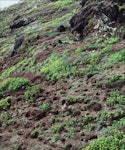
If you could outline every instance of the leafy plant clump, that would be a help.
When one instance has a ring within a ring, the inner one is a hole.
[[[125,135],[124,133],[119,131],[115,131],[114,135],[112,136],[104,137],[97,139],[99,140],[93,141],[88,147],[81,149],[84,150],[124,150],[125,148]]]
[[[110,55],[107,59],[107,63],[111,63],[116,64],[120,62],[121,62],[125,63],[125,49],[121,50],[115,53]]]
[[[76,97],[72,95],[67,95],[66,100],[66,102],[70,104],[80,102],[81,102],[85,99],[82,97]]]
[[[110,96],[107,100],[110,105],[121,104],[119,105],[124,105],[125,103],[125,95],[121,95],[119,91],[117,90],[113,91],[110,93]]]
[[[43,73],[47,74],[47,77],[52,80],[57,80],[68,76],[74,73],[75,71],[76,73],[76,67],[69,63],[67,63],[65,59],[60,57],[55,53],[54,53],[46,60],[44,65],[40,72],[40,73],[44,74]]]
[[[40,109],[44,111],[48,111],[52,109],[52,106],[48,103],[43,103],[40,107]]]
[[[52,128],[52,133],[57,133],[61,132],[64,128],[64,124],[60,124],[55,126]]]
[[[0,110],[7,109],[10,105],[9,100],[10,102],[10,97],[6,97],[5,99],[0,100]]]
[[[9,78],[3,81],[0,86],[0,95],[1,97],[4,93],[14,91],[18,89],[23,89],[27,87],[29,85],[30,81],[29,80],[24,78],[18,78],[20,77],[16,78]]]
[[[24,99],[29,102],[35,102],[36,98],[39,96],[40,90],[41,92],[40,86],[37,85],[37,86],[28,87],[25,93],[24,94]]]
[[[63,9],[68,6],[71,5],[73,1],[71,0],[65,0],[61,1],[63,0],[57,0],[59,1],[55,2],[55,6],[56,5],[58,9]]]

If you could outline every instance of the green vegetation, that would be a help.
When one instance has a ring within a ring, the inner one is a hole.
[[[117,90],[110,92],[110,96],[107,100],[107,101],[110,105],[114,105],[118,104],[123,105],[125,104],[125,95],[121,95],[119,91]]]
[[[111,126],[107,127],[107,129],[105,131],[106,134],[109,134],[113,132],[114,130],[122,128],[121,129],[125,126],[125,118],[121,118],[121,119],[117,121],[118,120],[114,120],[113,124]],[[124,130],[124,129],[123,128],[123,130]]]
[[[43,103],[40,107],[40,109],[44,111],[48,111],[52,109],[52,106],[48,103]]]
[[[58,142],[56,141],[60,140],[60,136],[61,138],[60,134],[56,134],[56,136],[55,134],[52,140],[54,142]]]
[[[0,110],[2,110],[6,109],[10,107],[10,97],[6,97],[5,99],[1,99],[0,102]]]
[[[24,78],[18,78],[20,77],[16,78],[9,78],[5,80],[2,82],[1,81],[0,88],[0,95],[2,96],[4,93],[14,91],[20,89],[24,89],[29,85],[30,81],[29,80]]]
[[[87,115],[82,118],[82,122],[85,124],[87,124],[92,121],[93,121],[93,117],[91,115]]]
[[[85,49],[82,47],[78,47],[75,51],[76,54],[84,51]]]
[[[90,144],[88,147],[81,149],[84,150],[124,150],[125,148],[125,135],[124,133],[119,131],[115,131],[113,136],[104,137],[97,139],[99,140],[94,141],[91,143]]]
[[[15,72],[16,68],[17,67],[13,66],[11,67],[5,71],[1,74],[0,79],[4,79],[8,77],[13,73]]]
[[[57,1],[53,3],[49,3],[49,5],[53,5],[56,6],[57,9],[63,9],[67,7],[73,3],[73,1],[71,0],[66,0],[60,1],[62,0],[57,0]]]
[[[66,127],[73,127],[75,124],[75,122],[73,118],[69,119],[66,121]]]
[[[7,120],[11,118],[10,114],[5,112],[4,114],[3,112],[0,116],[0,119]]]
[[[65,59],[61,57],[58,56],[57,53],[53,53],[44,63],[43,67],[40,72],[42,74],[47,74],[47,77],[52,80],[55,80],[63,78],[73,74],[76,72],[76,67],[71,64],[72,63],[67,63]]]
[[[112,48],[112,46],[107,46],[103,48],[102,47],[101,54],[105,54],[106,53],[111,52]]]
[[[105,36],[102,38],[94,39],[103,34],[98,33],[95,37],[91,34],[84,38],[78,37],[77,33],[72,34],[69,25],[69,21],[75,12],[75,11],[79,12],[78,8],[79,0],[56,0],[50,1],[30,0],[30,5],[28,5],[29,0],[25,0],[24,3],[18,4],[22,7],[13,7],[1,12],[0,33],[1,36],[0,41],[0,60],[1,64],[0,71],[1,72],[0,79],[0,109],[1,113],[0,118],[0,125],[3,136],[5,131],[12,131],[12,136],[16,127],[17,133],[21,134],[22,138],[27,137],[26,141],[27,145],[19,141],[14,143],[10,142],[11,147],[6,149],[15,150],[24,149],[32,146],[33,149],[41,147],[42,150],[51,149],[53,146],[61,149],[94,150],[125,150],[125,134],[121,132],[124,131],[125,121],[124,117],[125,115],[124,106],[125,102],[124,87],[125,80],[124,73],[125,56],[124,41],[119,42],[121,38],[115,37],[109,38]],[[9,26],[14,21],[16,12],[20,10],[22,12],[21,16],[32,20],[31,24],[16,29],[11,32]],[[15,41],[14,36],[20,33],[25,33],[25,38],[23,43],[16,56],[9,58],[8,56],[12,49]],[[84,29],[89,32],[93,23],[93,18],[89,18],[87,28]],[[66,27],[66,31],[61,33],[56,30],[60,25],[64,25]],[[95,4],[95,0],[92,0],[91,5],[96,7]],[[21,76],[31,79],[31,81],[23,78],[16,78]],[[30,140],[34,142],[29,142],[29,138],[37,138],[37,139]],[[3,144],[6,145],[8,141],[5,140]],[[18,128],[19,125],[25,129]],[[91,13],[91,9],[86,12]],[[8,95],[12,95],[12,97],[7,97]],[[30,130],[26,131],[29,126]],[[37,75],[41,76],[37,79]],[[81,147],[87,145],[86,148]],[[33,77],[37,80],[32,80]],[[37,112],[37,109],[42,110]],[[92,138],[99,138],[96,140]],[[41,146],[39,144],[41,139]],[[18,8],[23,8],[22,10]]]
[[[104,41],[104,44],[109,45],[114,44],[120,41],[120,38],[118,37],[112,37]]]
[[[41,90],[41,89],[39,85],[35,85],[37,86],[28,87],[24,94],[24,99],[28,102],[35,102],[36,98],[38,97]]]
[[[14,119],[12,119],[12,116],[8,113],[2,113],[0,117],[0,118],[2,122],[2,127],[6,127],[10,125],[14,125],[16,123]]]
[[[7,125],[14,125],[15,124],[15,120],[11,119],[10,118],[7,122]]]
[[[36,138],[38,136],[39,132],[37,129],[35,129],[30,133],[32,134],[30,134],[32,138]]]
[[[107,63],[110,64],[116,64],[120,62],[121,62],[125,63],[125,49],[124,49],[122,50],[121,50],[110,55],[107,59]]]
[[[88,131],[90,132],[91,131],[95,129],[95,126],[92,124],[87,124],[89,125],[85,125],[84,128]]]
[[[53,127],[52,128],[52,133],[60,133],[64,128],[64,124],[62,123],[63,124],[56,125]]]
[[[81,102],[85,99],[82,97],[76,97],[72,95],[67,95],[66,100],[66,102],[70,104],[80,102]]]
[[[107,78],[102,82],[96,84],[97,87],[106,87],[104,88],[109,87],[120,87],[123,83],[124,85],[125,79],[124,75],[120,74],[115,74],[113,75],[107,79]]]

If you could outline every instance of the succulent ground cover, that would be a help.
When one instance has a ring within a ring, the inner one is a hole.
[[[0,98],[0,149],[5,150],[31,150],[103,150],[124,150],[125,136],[124,130],[125,124],[125,45],[125,40],[120,37],[122,36],[115,35],[111,37],[103,36],[95,30],[82,39],[71,33],[69,25],[69,21],[76,12],[80,1],[66,0],[63,1],[59,0],[55,1],[33,0],[25,0],[23,2],[0,12]],[[10,31],[9,26],[16,17],[17,12],[21,17],[34,18],[33,22],[26,26]],[[24,41],[16,55],[11,58],[9,55],[13,49],[15,35],[20,33],[25,35]],[[67,30],[64,32],[57,32],[57,28],[61,25],[67,26]]]

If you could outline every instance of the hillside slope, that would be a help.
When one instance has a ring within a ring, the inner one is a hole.
[[[113,150],[121,150],[125,149],[124,145],[125,137],[125,51],[124,28],[124,21],[125,7],[123,1],[107,1],[103,2],[94,0],[85,2],[84,0],[24,0],[23,2],[9,8],[0,12],[0,101],[0,150],[81,150],[111,150],[111,145]],[[95,143],[90,144],[93,140]]]

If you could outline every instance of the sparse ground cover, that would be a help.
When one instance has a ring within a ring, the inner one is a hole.
[[[79,2],[75,2],[71,0],[67,0],[63,1],[59,0],[54,2],[46,1],[31,1],[30,5],[27,4],[28,1],[24,1],[20,6],[23,12],[22,17],[36,17],[35,21],[29,25],[15,30],[10,34],[9,25],[14,14],[18,9],[20,13],[19,6],[10,8],[6,11],[1,12],[0,17],[4,16],[5,18],[1,21],[0,26],[7,25],[0,29],[1,36],[6,35],[6,37],[0,37],[0,93],[0,149],[26,149],[28,150],[32,148],[37,150],[46,149],[68,150],[72,149],[79,150],[107,150],[112,148],[112,150],[121,150],[125,149],[124,145],[125,137],[124,128],[125,124],[124,113],[125,95],[125,41],[117,37],[108,38],[102,37],[95,37],[91,34],[83,40],[76,40],[70,32],[69,29],[63,33],[58,33],[56,28],[60,25],[68,26],[69,19],[76,10]],[[16,55],[12,58],[8,58],[14,43],[14,35],[20,33],[25,33],[25,39],[23,44]]]

